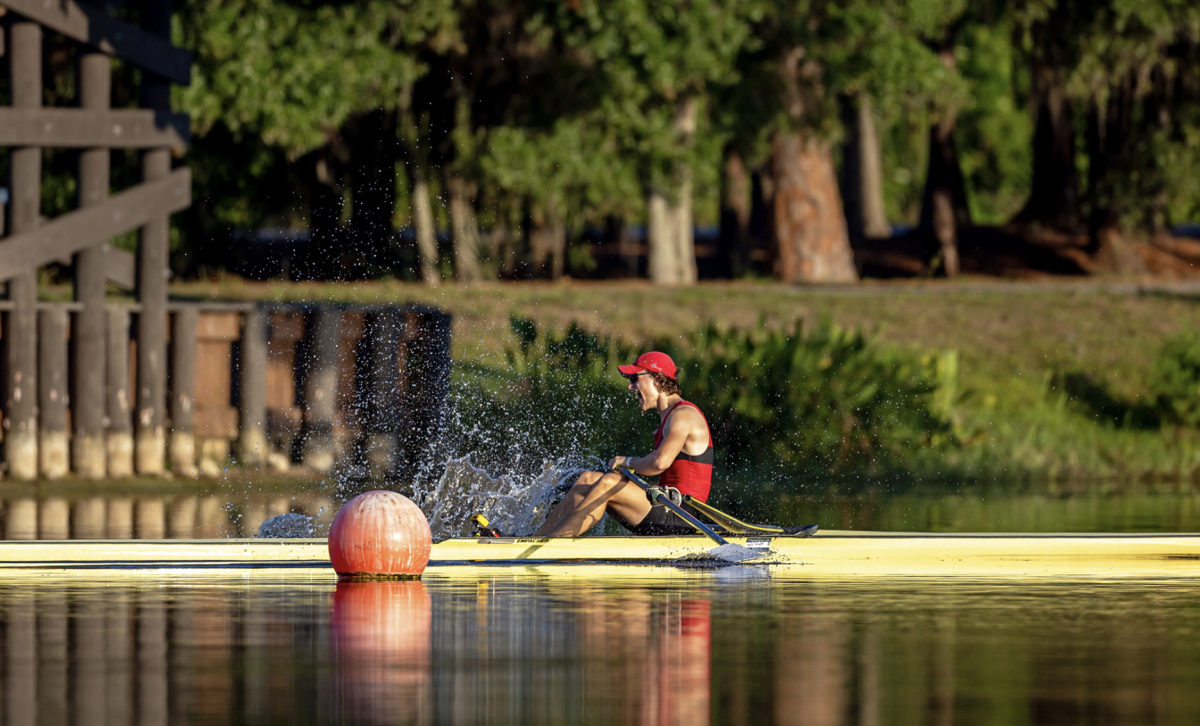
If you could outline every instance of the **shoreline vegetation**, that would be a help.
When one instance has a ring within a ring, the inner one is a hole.
[[[793,402],[796,412],[787,422],[768,422],[750,411],[742,419],[761,428],[740,431],[745,483],[766,481],[776,495],[824,490],[851,491],[872,487],[957,486],[991,481],[1010,489],[1030,484],[1087,480],[1122,487],[1139,483],[1194,481],[1200,468],[1200,437],[1160,390],[1165,344],[1174,340],[1177,396],[1199,395],[1187,370],[1187,331],[1200,329],[1200,297],[1183,293],[1115,294],[1099,289],[1023,286],[1019,291],[943,284],[901,294],[838,294],[771,283],[717,283],[671,289],[631,283],[485,284],[436,289],[389,281],[350,284],[256,283],[232,279],[173,285],[174,296],[195,300],[418,302],[437,306],[453,315],[454,381],[458,423],[470,444],[497,461],[532,440],[552,452],[604,454],[603,446],[640,446],[653,426],[638,419],[609,361],[652,343],[684,358],[684,392],[729,417],[739,404],[717,399],[740,379],[725,373],[700,381],[704,361],[733,362],[745,356],[774,357],[766,382],[745,371],[740,380],[758,389],[754,401],[767,401],[773,391],[795,390],[797,374],[819,373],[831,350],[846,359],[824,383],[896,384],[883,395],[839,393],[852,409],[871,399],[883,427],[840,428],[827,419],[816,431],[804,408],[829,410],[838,401]],[[815,452],[845,450],[847,431],[859,453],[823,461]],[[810,438],[789,463],[789,450],[802,434]],[[773,452],[749,444],[773,435]],[[522,325],[530,326],[524,352],[518,334]],[[787,341],[798,324],[801,339]],[[754,350],[730,351],[735,342]]]

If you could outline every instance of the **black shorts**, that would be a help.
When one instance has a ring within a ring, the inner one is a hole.
[[[630,525],[617,515],[613,517],[634,536],[655,536],[695,534],[697,531],[692,525],[662,504],[657,504],[652,506],[650,511],[643,520],[636,525]],[[699,514],[685,504],[681,507],[694,517]]]

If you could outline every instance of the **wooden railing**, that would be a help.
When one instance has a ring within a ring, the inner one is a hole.
[[[190,206],[190,172],[172,168],[172,151],[189,143],[189,118],[170,112],[170,84],[190,82],[191,57],[187,51],[171,46],[169,39],[172,5],[170,0],[144,0],[141,28],[111,16],[105,6],[74,0],[0,0],[0,17],[5,33],[0,49],[8,56],[10,107],[0,108],[0,146],[9,147],[10,170],[6,236],[0,239],[0,279],[7,282],[9,307],[3,321],[4,460],[8,477],[26,479],[71,468],[87,479],[105,477],[112,468],[148,474],[163,473],[165,460],[167,287],[169,215]],[[105,349],[110,333],[104,295],[108,281],[137,291],[139,308],[134,321],[137,328],[136,382],[123,404],[134,411],[131,447],[111,445],[122,438],[122,415],[113,420],[113,398],[106,386],[125,372],[105,370]],[[50,221],[40,219],[41,160],[43,147],[79,149],[78,209]],[[78,43],[78,108],[43,108],[42,34],[54,32]],[[82,306],[67,316],[53,310],[37,311],[37,268],[54,261],[70,262],[74,275],[74,299]],[[141,69],[141,109],[111,109],[113,56]],[[141,149],[142,183],[116,194],[109,195],[111,150]],[[60,335],[68,326],[73,333],[67,373],[54,381],[39,380],[39,358],[56,355]],[[61,431],[65,401],[43,402],[38,392],[48,385],[53,396],[71,380],[71,432]],[[138,229],[137,256],[109,246],[109,238]]]

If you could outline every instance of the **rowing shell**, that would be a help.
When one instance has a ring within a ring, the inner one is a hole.
[[[1056,575],[1200,577],[1200,534],[947,534],[823,531],[810,538],[729,537],[729,541],[764,553],[753,564],[786,566],[790,571],[811,576],[912,576],[917,575],[1052,576]],[[231,539],[227,540],[88,540],[0,542],[0,578],[5,570],[189,570],[198,572],[224,568],[329,568],[328,548],[324,539]],[[455,538],[433,545],[430,564],[431,568],[466,565],[651,564],[702,562],[712,543],[701,536],[665,537],[493,538]]]

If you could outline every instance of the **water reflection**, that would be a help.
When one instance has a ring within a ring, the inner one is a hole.
[[[286,496],[221,494],[196,496],[187,494],[143,496],[18,497],[0,500],[1,524],[0,539],[16,540],[95,539],[174,539],[252,537],[264,521],[276,515],[296,512],[312,518],[315,532],[324,534],[336,513],[337,500],[329,495],[306,493]]]
[[[1061,496],[1044,493],[949,493],[942,491],[887,493],[787,495],[749,518],[785,522],[817,522],[825,529],[966,532],[1186,532],[1200,530],[1200,494],[1189,486],[1176,490],[1135,490],[1111,492],[1081,492]],[[251,537],[266,518],[295,511],[313,518],[314,532],[323,536],[345,494],[303,490],[303,483],[296,483],[298,492],[288,494],[286,481],[278,493],[198,492],[190,486],[150,494],[132,487],[99,494],[93,488],[77,494],[60,493],[58,483],[34,487],[0,488],[0,539],[127,539]],[[471,470],[450,472],[427,504],[439,531],[455,531],[454,522],[466,523],[466,512],[486,511],[519,525],[516,531],[531,530],[536,522],[531,503],[555,481],[551,470],[517,497],[510,494],[515,484],[505,481],[464,498],[454,492],[481,482]]]
[[[334,593],[331,621],[337,677],[336,690],[336,709],[340,714],[360,723],[383,724],[425,722],[429,714],[431,651],[431,599],[423,583],[418,581],[394,582],[341,582]]]
[[[50,579],[11,575],[0,581],[0,714],[6,724],[410,723],[783,724],[867,726],[885,723],[1177,724],[1200,719],[1197,584],[1184,581],[808,581],[755,571],[685,572],[666,568],[455,569],[429,573],[424,582],[344,584],[289,573],[245,573],[223,580],[69,577]]]

